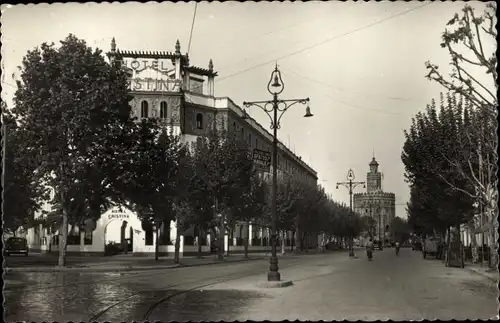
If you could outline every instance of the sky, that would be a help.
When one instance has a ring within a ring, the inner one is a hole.
[[[297,104],[282,117],[279,138],[318,172],[319,182],[336,201],[349,203],[348,190],[344,187],[336,188],[336,182],[346,181],[348,169],[354,170],[356,181],[365,181],[373,153],[383,174],[383,191],[396,193],[396,216],[406,218],[405,207],[409,197],[409,188],[404,179],[404,166],[401,161],[401,152],[404,141],[403,130],[409,128],[412,117],[445,90],[441,86],[426,79],[425,62],[429,60],[446,72],[450,61],[447,50],[440,47],[441,37],[449,20],[464,7],[464,2],[336,2],[236,2],[214,3],[202,2],[197,5],[194,22],[195,3],[88,3],[21,5],[1,5],[2,37],[2,97],[10,107],[15,87],[12,78],[27,51],[45,42],[57,43],[71,33],[86,40],[88,45],[109,51],[111,39],[115,37],[118,49],[174,51],[177,38],[183,53],[188,51],[191,27],[194,26],[189,51],[191,65],[207,68],[210,58],[219,74],[215,82],[215,96],[229,97],[241,107],[243,101],[256,101],[272,99],[266,89],[272,70],[277,62],[282,74],[285,89],[280,99],[309,98],[313,118],[302,119],[306,109]],[[249,114],[267,128],[269,119],[263,112],[252,109]],[[478,14],[483,12],[486,3],[469,2]],[[360,185],[354,192],[365,191]]]

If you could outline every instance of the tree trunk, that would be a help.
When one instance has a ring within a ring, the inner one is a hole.
[[[305,240],[307,236],[307,233],[302,233],[300,239],[300,250],[302,251],[306,250],[307,253],[308,251],[308,246],[305,245]]]
[[[230,245],[229,241],[231,237],[231,241],[232,239],[232,237],[234,233],[232,230],[229,230],[228,235],[228,244],[226,252],[226,256],[229,256],[230,246]],[[225,234],[224,236],[224,241],[225,239]]]
[[[160,229],[158,223],[156,226],[155,235],[156,233],[155,246],[155,261],[158,261],[159,259],[159,242],[160,238],[159,233]],[[128,245],[127,243],[127,247],[128,249]]]
[[[181,228],[179,224],[179,220],[177,220],[176,223],[177,228],[176,232],[175,249],[174,259],[174,263],[178,264],[180,259],[180,238]]]
[[[249,241],[250,237],[250,226],[248,221],[246,224],[246,235],[242,235],[245,237],[244,240],[244,258],[248,258]]]
[[[285,231],[283,230],[281,230],[281,254],[284,255],[285,253],[285,242],[286,244],[285,235]]]
[[[495,211],[490,209],[487,213],[487,221],[489,224],[489,261],[489,267],[497,269],[498,267],[498,260],[499,262],[498,254],[496,246],[497,246],[498,234],[498,218]]]
[[[58,266],[63,267],[66,265],[66,253],[67,249],[68,227],[68,216],[66,207],[63,206],[62,215],[62,220],[60,236],[61,236],[59,243],[59,253]]]
[[[225,242],[224,244],[225,237],[224,216],[224,212],[221,212],[221,215],[219,225],[219,236],[217,249],[218,253],[218,259],[219,261],[223,261],[224,257],[224,248]],[[214,210],[216,218],[217,218],[218,214],[217,215],[218,209],[218,201],[216,197],[214,197],[214,203],[215,207]]]
[[[198,246],[198,258],[202,258],[202,246],[201,241],[202,235],[202,231],[198,226],[197,230]]]
[[[479,260],[478,245],[476,235],[476,229],[473,223],[472,225],[468,225],[471,237],[471,247],[472,259],[472,263],[477,263]]]

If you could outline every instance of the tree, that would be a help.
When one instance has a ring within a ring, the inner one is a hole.
[[[40,204],[46,195],[43,186],[41,186],[36,173],[36,164],[33,158],[33,151],[28,148],[24,143],[24,134],[17,125],[14,118],[9,112],[4,101],[1,101],[3,132],[2,140],[3,144],[3,155],[4,159],[3,170],[3,202],[2,206],[4,231],[15,234],[18,228],[22,226],[28,226],[34,222],[34,213],[40,209]]]
[[[195,177],[198,184],[212,199],[213,220],[212,227],[216,226],[216,221],[219,222],[219,245],[219,259],[223,258],[223,249],[224,233],[226,229],[226,223],[231,224],[235,222],[231,212],[236,206],[237,199],[234,198],[234,191],[242,187],[249,187],[251,182],[251,173],[253,165],[249,149],[246,143],[235,135],[222,131],[218,131],[214,129],[207,137],[199,137],[193,147]],[[219,213],[221,216],[220,220],[218,217]]]
[[[403,147],[402,158],[406,171],[406,179],[414,189],[413,194],[412,216],[420,216],[427,217],[424,223],[435,225],[432,229],[442,234],[451,226],[459,228],[461,224],[466,223],[471,220],[472,199],[464,196],[448,185],[451,184],[457,187],[467,187],[468,183],[456,175],[455,171],[447,165],[447,161],[456,158],[462,148],[458,139],[464,129],[467,106],[464,107],[464,102],[449,94],[445,98],[442,94],[439,115],[434,100],[424,113],[420,113],[413,119],[409,132],[404,131],[406,140]],[[429,232],[431,228],[427,227],[425,232]],[[416,207],[420,211],[415,211]]]
[[[159,260],[159,248],[160,238],[159,234],[161,226],[168,226],[174,218],[174,200],[187,185],[183,180],[182,184],[180,179],[190,169],[183,162],[185,157],[184,152],[185,148],[179,136],[174,134],[172,128],[169,129],[156,118],[142,119],[135,127],[135,144],[129,149],[129,153],[123,161],[126,170],[120,176],[121,182],[119,186],[122,193],[122,200],[136,212],[143,223],[143,229],[154,230],[156,235],[155,252],[155,260]]]
[[[408,222],[403,219],[398,217],[394,217],[391,222],[390,225],[390,232],[395,241],[405,242],[406,241],[410,238],[410,228],[408,224]]]
[[[37,173],[41,175],[43,182],[54,189],[62,210],[62,222],[60,231],[59,266],[65,266],[68,222],[72,210],[80,208],[81,202],[92,207],[92,214],[99,213],[99,209],[114,192],[111,184],[113,173],[107,173],[117,155],[124,149],[129,128],[132,123],[127,84],[127,75],[118,62],[107,63],[99,49],[92,50],[86,43],[70,34],[61,44],[59,48],[43,43],[40,47],[29,51],[23,59],[21,76],[15,96],[13,113],[25,137],[25,146],[36,154]],[[85,198],[76,198],[83,194]]]
[[[470,122],[458,138],[461,144],[461,151],[453,158],[447,158],[448,166],[453,169],[456,176],[467,183],[465,188],[454,183],[446,181],[450,188],[478,201],[483,208],[489,225],[490,239],[490,249],[495,250],[497,238],[497,203],[498,195],[496,170],[498,159],[497,150],[498,138],[496,134],[497,122],[497,109],[498,103],[496,93],[492,88],[497,89],[497,58],[495,54],[497,31],[495,27],[496,2],[489,2],[482,16],[476,16],[474,11],[469,5],[465,6],[460,17],[457,13],[447,24],[456,28],[451,32],[447,30],[443,33],[441,47],[446,48],[451,56],[451,63],[453,70],[448,80],[438,71],[438,66],[427,62],[426,66],[429,71],[427,78],[440,84],[447,89],[464,97],[470,104],[469,114]],[[475,72],[481,70],[486,75],[491,75],[492,83],[487,84],[474,76]],[[498,264],[497,251],[490,253],[495,256],[493,260],[494,265]],[[466,48],[466,52],[462,53],[456,45]]]
[[[483,15],[477,17],[472,6],[465,5],[460,16],[456,13],[446,25],[456,27],[453,31],[444,30],[441,47],[447,49],[451,57],[451,65],[453,69],[448,79],[441,74],[437,65],[426,62],[428,73],[427,78],[440,84],[449,91],[464,97],[475,106],[488,112],[490,117],[496,116],[497,97],[495,92],[491,91],[488,86],[473,76],[472,70],[482,69],[484,73],[491,76],[492,84],[496,86],[497,74],[496,68],[497,60],[495,53],[497,32],[495,26],[496,3],[488,1]],[[462,54],[457,47],[467,48],[468,52]]]
[[[251,175],[251,180],[248,185],[243,185],[239,187],[232,192],[234,206],[232,207],[233,218],[236,222],[245,223],[244,248],[244,255],[246,259],[248,256],[248,251],[250,232],[250,222],[255,223],[256,219],[260,218],[266,207],[268,190],[268,185],[261,175],[254,170],[253,169]]]

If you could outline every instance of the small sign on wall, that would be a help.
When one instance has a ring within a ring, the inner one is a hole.
[[[263,171],[268,172],[270,171],[271,163],[271,154],[270,152],[257,149],[253,149],[253,159],[254,167],[259,170]]]

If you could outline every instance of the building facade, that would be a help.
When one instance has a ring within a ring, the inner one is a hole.
[[[272,150],[272,134],[251,118],[242,118],[243,110],[228,97],[215,97],[214,82],[217,73],[211,59],[207,69],[190,65],[189,56],[182,53],[178,40],[174,52],[131,51],[117,49],[114,37],[108,57],[112,61],[121,61],[123,67],[128,71],[130,92],[133,97],[130,103],[133,115],[138,118],[159,118],[185,143],[195,142],[198,137],[208,135],[213,128],[238,134],[248,142],[249,149]],[[81,233],[74,243],[68,245],[68,252],[102,253],[107,242],[128,240],[130,252],[145,253],[154,252],[156,237],[152,230],[143,230],[135,213],[121,206],[107,211],[96,224],[96,229],[91,233]],[[278,173],[282,176],[295,176],[315,187],[317,181],[317,172],[282,143],[278,141]],[[250,236],[245,236],[244,224],[237,224],[225,237],[226,250],[229,245],[234,249],[243,249],[243,239],[248,239],[251,249],[261,250],[269,247],[269,228],[250,224]],[[28,241],[33,249],[48,250],[57,250],[57,234],[50,234],[41,226],[28,229]],[[202,243],[203,251],[210,250],[210,233],[201,242],[194,235],[194,230],[190,229],[182,233],[182,252],[198,250],[197,245]],[[172,252],[176,234],[176,226],[173,221],[169,226],[161,228],[160,252]],[[284,234],[284,243],[292,244],[293,238],[289,232]],[[74,228],[71,233],[77,232],[79,228]]]
[[[382,191],[382,173],[377,170],[379,165],[374,156],[369,165],[370,170],[367,174],[366,183],[366,192],[362,193],[355,193],[353,197],[353,203],[354,211],[362,216],[366,216],[372,219],[372,226],[369,231],[370,235],[377,241],[382,241],[385,243],[389,243],[394,238],[390,236],[390,225],[395,215],[395,194]]]

